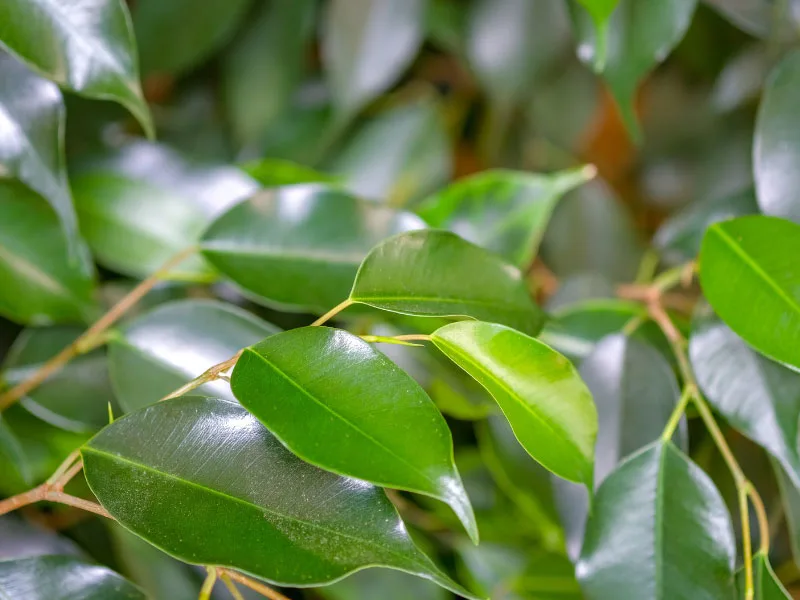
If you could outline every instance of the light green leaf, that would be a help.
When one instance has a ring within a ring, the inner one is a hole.
[[[274,158],[263,158],[243,164],[241,169],[264,187],[276,187],[296,184],[317,183],[335,184],[339,181],[337,177],[320,172],[295,162]]]
[[[20,323],[41,325],[56,322],[79,322],[87,318],[92,308],[92,294],[94,286],[94,272],[89,254],[82,243],[78,242],[76,255],[71,259],[57,216],[43,199],[16,181],[0,181],[0,314]]]
[[[128,323],[109,345],[110,372],[115,391],[123,409],[130,411],[155,402],[201,374],[210,367],[231,358],[241,349],[277,332],[278,328],[237,307],[212,300],[181,300],[160,305]],[[218,379],[199,388],[192,393],[234,400],[229,385]]]
[[[735,542],[728,511],[720,495],[707,475],[670,442],[657,441],[630,457],[608,476],[598,490],[587,526],[585,541],[576,572],[587,600],[659,600],[716,600],[732,597]]]
[[[342,118],[348,118],[356,113],[366,104],[393,84],[414,58],[422,41],[425,0],[405,0],[401,3],[390,0],[332,0],[328,5],[322,21],[321,42],[321,52],[335,106]]]
[[[424,223],[414,215],[362,202],[342,191],[321,185],[295,185],[264,191],[235,206],[212,223],[202,238],[201,246],[203,256],[226,276],[262,302],[291,310],[308,309],[325,312],[346,297],[360,264],[371,248],[382,239],[395,233],[424,227]]]
[[[800,50],[789,54],[772,72],[766,85],[759,108],[754,138],[753,163],[758,203],[765,214],[781,217],[800,223],[800,200],[797,196],[797,190],[800,185],[800,119],[796,109],[800,102]]]
[[[215,399],[189,397],[158,403],[115,421],[82,447],[85,475],[98,500],[122,525],[173,556],[190,563],[227,566],[277,584],[303,587],[333,582],[353,572],[371,566],[386,566],[427,578],[468,598],[476,598],[442,573],[414,544],[395,510],[382,491],[365,482],[328,473],[301,461],[289,452],[259,422],[236,403]],[[231,469],[232,463],[248,465],[247,469]]]
[[[0,44],[22,59],[34,70],[65,88],[90,98],[112,100],[121,104],[133,114],[150,138],[155,134],[151,116],[140,86],[136,43],[126,5],[123,0],[74,0],[68,3],[55,2],[51,0],[5,0],[0,7]]]
[[[52,206],[58,216],[70,248],[73,252],[77,244],[77,220],[71,197],[65,164],[64,147],[65,111],[62,96],[57,86],[35,74],[12,56],[0,52],[0,173],[4,177],[14,177],[39,194]],[[0,17],[0,29],[6,23],[12,23]]]
[[[138,588],[107,567],[87,563],[74,557],[53,555],[4,561],[0,561],[0,597],[32,600],[147,600],[147,596]]]
[[[753,600],[792,600],[792,597],[784,587],[775,573],[769,561],[769,557],[764,553],[759,551],[753,557],[752,563],[753,575],[754,593]],[[737,587],[739,591],[739,596],[742,600],[746,600],[745,591],[744,570],[741,568],[737,574]]]
[[[386,487],[423,493],[448,503],[461,520],[472,539],[477,543],[478,533],[474,515],[453,459],[453,441],[446,422],[425,392],[411,377],[368,343],[345,331],[322,327],[305,327],[277,334],[245,350],[236,365],[231,378],[231,389],[243,406],[260,420],[285,446],[302,459],[324,469]]]
[[[469,243],[452,233],[434,230],[423,230],[397,235],[376,246],[364,260],[357,274],[350,296],[351,300],[392,312],[423,316],[459,316],[502,323],[534,336],[540,330],[544,319],[543,314],[530,297],[522,273],[493,254]]]
[[[517,438],[530,455],[550,471],[568,480],[591,485],[594,459],[594,445],[597,432],[597,413],[590,393],[574,368],[567,359],[536,339],[499,324],[470,321],[464,321],[444,326],[433,333],[432,338],[438,348],[486,388],[496,400],[512,427]]]
[[[608,42],[608,21],[620,0],[577,0],[587,11],[590,15],[594,24],[595,32],[596,46],[594,60],[595,67],[598,71],[602,71],[605,65]]]
[[[800,370],[800,346],[796,343],[800,334],[800,265],[796,262],[800,252],[800,225],[774,217],[748,216],[712,225],[705,234],[700,253],[700,280],[705,296],[721,319],[735,332],[758,351],[774,359]]]
[[[460,180],[425,200],[417,212],[432,227],[451,230],[468,241],[493,251],[521,268],[528,266],[536,255],[541,240],[555,206],[564,194],[592,178],[597,170],[592,165],[577,169],[567,170],[548,175],[542,175],[510,170],[489,170]]]

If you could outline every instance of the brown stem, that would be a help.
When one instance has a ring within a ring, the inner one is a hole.
[[[95,347],[107,329],[111,326],[156,285],[172,269],[196,251],[196,247],[190,247],[178,253],[153,274],[141,282],[79,337],[53,357],[46,362],[30,377],[0,395],[0,412],[9,407],[63,368],[69,362],[77,356]]]
[[[162,398],[159,401],[169,400],[183,395],[207,383],[223,377],[222,374],[233,367],[243,353],[244,349],[237,352],[234,356],[209,368],[202,374],[186,384]]]
[[[286,596],[267,586],[242,574],[232,570],[226,569],[218,569],[220,573],[229,577],[233,580],[261,594],[265,597],[271,600],[289,600]]]

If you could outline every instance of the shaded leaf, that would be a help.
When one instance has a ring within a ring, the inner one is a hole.
[[[29,484],[32,483],[31,478],[31,474],[27,464],[27,460],[22,446],[19,440],[0,413],[0,456],[3,456],[24,482]]]
[[[595,174],[595,168],[588,166],[549,175],[541,175],[509,170],[489,170],[460,180],[425,200],[417,212],[433,227],[451,230],[468,241],[494,251],[521,268],[530,264],[536,254],[553,209],[563,194],[587,181]]]
[[[496,400],[512,427],[517,438],[530,455],[549,470],[568,480],[591,485],[597,424],[597,415],[590,393],[569,361],[546,345],[517,331],[498,324],[470,321],[464,321],[444,326],[433,333],[432,339],[438,348],[486,388]]]
[[[351,300],[392,312],[423,316],[461,316],[502,323],[533,335],[540,331],[543,321],[543,314],[530,297],[522,273],[493,254],[469,243],[452,233],[434,230],[423,230],[397,235],[376,246],[364,260],[357,274],[350,296]]]
[[[373,246],[385,237],[405,230],[424,228],[424,223],[414,215],[364,203],[342,191],[320,185],[298,185],[263,191],[235,206],[216,220],[203,235],[201,247],[203,256],[226,276],[263,302],[287,309],[307,309],[326,311],[346,297],[361,262]]]
[[[241,167],[244,171],[264,187],[276,187],[288,185],[308,183],[325,183],[334,184],[338,182],[338,178],[291,161],[273,158],[263,158],[246,163]]]
[[[469,598],[475,598],[444,575],[413,543],[397,513],[381,490],[359,480],[345,478],[320,470],[294,457],[251,415],[235,403],[211,398],[181,398],[153,405],[116,421],[95,437],[82,449],[86,479],[103,506],[124,526],[175,557],[190,563],[229,566],[280,585],[308,586],[334,581],[367,566],[387,566],[425,577]],[[246,470],[230,469],[231,461],[249,466]]]
[[[795,565],[800,565],[800,492],[786,472],[774,458],[771,461],[777,483],[784,512],[787,531],[787,535]]]
[[[240,350],[278,331],[276,327],[243,310],[232,305],[210,300],[193,300],[189,299],[162,304],[128,323],[109,345],[110,372],[115,391],[124,410],[129,411],[148,405],[167,395],[214,365],[229,359]],[[225,381],[218,380],[196,389],[193,393],[234,400],[229,386]]]
[[[712,6],[732,23],[744,31],[751,34],[764,39],[788,41],[797,38],[797,27],[800,22],[800,15],[798,15],[796,5],[793,1],[776,4],[767,0],[705,0],[706,4]]]
[[[768,556],[761,552],[757,552],[753,557],[753,562],[752,560],[754,592],[753,600],[792,600],[792,597],[782,584],[774,572],[770,564]],[[737,587],[739,591],[739,598],[746,599],[745,592],[744,570],[741,568],[737,575]]]
[[[0,560],[17,559],[48,555],[68,555],[78,557],[82,556],[82,550],[74,541],[53,531],[36,524],[17,515],[9,514],[0,518],[0,535],[3,539],[3,543],[0,549]]]
[[[709,477],[670,442],[657,441],[630,457],[608,476],[598,490],[587,526],[585,541],[576,572],[587,600],[655,600],[661,598],[673,600],[715,600],[732,597],[735,542],[727,508]]]
[[[7,0],[0,7],[0,43],[23,60],[36,71],[65,88],[90,98],[112,100],[121,104],[133,114],[150,137],[155,134],[152,119],[140,86],[136,43],[126,5],[122,0],[77,0],[65,4],[51,1]]]
[[[743,339],[762,353],[774,359],[800,369],[800,346],[795,342],[800,334],[800,268],[795,261],[800,254],[800,225],[774,217],[748,216],[712,225],[707,231],[703,240],[700,256],[700,280],[705,296],[721,319]]]
[[[237,399],[295,454],[307,462],[342,475],[355,477],[381,486],[423,493],[448,503],[463,523],[471,538],[477,543],[478,533],[473,513],[453,460],[453,441],[446,422],[425,392],[411,377],[366,342],[345,331],[322,327],[305,327],[277,334],[247,349],[238,360],[231,378],[231,388]]]
[[[800,223],[800,200],[796,194],[800,181],[800,121],[796,109],[800,101],[800,50],[788,55],[770,74],[759,108],[753,145],[753,164],[758,202],[763,213],[788,219]]]
[[[345,118],[353,115],[364,105],[392,85],[414,58],[422,41],[422,34],[425,0],[407,0],[398,3],[391,0],[334,0],[328,4],[322,21],[321,42],[322,59],[327,75],[335,107]]]
[[[354,574],[341,581],[317,590],[317,594],[328,600],[373,600],[377,598],[384,600],[448,600],[452,597],[442,588],[422,579],[414,577],[400,571],[376,568],[363,571]]]
[[[41,325],[56,322],[81,321],[88,317],[92,307],[92,294],[94,286],[94,272],[90,257],[82,243],[78,243],[74,259],[70,257],[58,218],[44,200],[17,182],[0,180],[0,314],[20,323]]]

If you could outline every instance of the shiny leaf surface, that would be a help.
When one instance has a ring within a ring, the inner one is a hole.
[[[576,572],[587,600],[656,600],[663,597],[672,600],[717,600],[733,596],[733,575],[735,544],[730,518],[723,500],[707,475],[669,442],[658,441],[630,457],[608,476],[598,490],[587,526],[585,541]]]
[[[763,552],[757,552],[752,560],[754,592],[753,600],[792,600],[792,597],[779,580],[770,564],[769,559]],[[744,573],[741,569],[737,575],[737,585],[739,592],[739,598],[746,599],[745,592]]]
[[[122,525],[161,549],[186,562],[228,566],[278,584],[304,586],[331,582],[367,566],[388,566],[427,578],[469,598],[474,597],[450,580],[413,543],[397,513],[382,491],[364,482],[334,475],[302,462],[283,447],[254,417],[235,403],[211,398],[182,398],[153,405],[118,420],[94,437],[82,450],[86,478],[99,501]],[[248,465],[248,469],[230,469],[231,461]]]
[[[167,395],[214,365],[229,359],[241,349],[279,331],[276,327],[239,308],[212,300],[181,300],[160,305],[127,324],[109,346],[110,371],[114,388],[123,408],[128,411],[148,405]],[[218,380],[196,389],[193,393],[219,397],[233,400],[228,383]],[[141,377],[144,371],[148,377]]]
[[[264,191],[237,205],[217,219],[204,234],[202,241],[202,254],[221,272],[260,300],[272,305],[295,310],[305,308],[326,312],[346,297],[359,265],[374,244],[394,233],[424,227],[424,223],[414,215],[364,203],[342,191],[319,185],[298,185]]]
[[[571,364],[567,359],[539,341],[502,325],[471,321],[464,321],[444,326],[433,333],[432,339],[439,349],[486,388],[496,400],[512,427],[517,438],[530,455],[549,470],[568,480],[591,485],[594,456],[594,445],[597,432],[597,413],[590,393]]]
[[[774,359],[800,369],[800,347],[796,342],[800,333],[800,269],[795,258],[800,255],[800,225],[774,217],[750,216],[715,224],[709,228],[703,240],[700,257],[700,280],[705,296],[719,317],[735,332],[756,349]]]
[[[364,260],[358,271],[350,296],[353,301],[397,313],[424,316],[460,316],[501,323],[532,335],[538,334],[543,322],[543,314],[530,297],[521,272],[495,255],[472,244],[449,232],[429,230],[401,234],[389,239],[375,247]]]

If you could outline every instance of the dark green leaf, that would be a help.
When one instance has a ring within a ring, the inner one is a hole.
[[[274,335],[244,351],[231,376],[231,388],[237,399],[297,456],[321,468],[382,486],[423,493],[448,503],[463,523],[472,539],[477,543],[478,532],[471,506],[453,461],[453,442],[447,424],[424,390],[407,374],[365,341],[344,331],[323,327],[305,327]]]
[[[444,589],[429,582],[399,571],[384,569],[369,569],[353,575],[332,585],[319,589],[317,593],[327,600],[374,600],[378,597],[382,600],[448,600],[452,597]]]
[[[598,490],[587,526],[584,545],[576,571],[587,600],[656,600],[661,598],[673,600],[718,600],[733,596],[733,571],[735,555],[735,541],[727,508],[709,477],[670,442],[658,441],[630,457],[608,476]]]
[[[130,322],[109,345],[110,370],[114,387],[123,409],[130,411],[150,404],[167,395],[214,365],[229,359],[240,350],[278,331],[276,327],[239,308],[211,300],[182,300],[161,305]],[[229,385],[219,380],[198,388],[195,393],[233,400]]]
[[[549,347],[535,339],[501,325],[471,321],[464,321],[444,326],[433,333],[432,338],[437,347],[481,384],[493,395],[512,427],[517,438],[530,455],[549,470],[568,480],[591,485],[597,424],[597,415],[590,393],[569,361]]]
[[[584,62],[591,65],[603,76],[616,100],[627,128],[636,139],[641,135],[634,108],[635,93],[640,82],[656,65],[662,62],[683,37],[690,25],[697,0],[621,0],[607,24],[607,37],[609,41],[604,62],[602,58],[602,39],[592,25],[588,14],[583,11],[573,10],[573,19],[575,24],[579,58]]]
[[[83,551],[74,541],[40,525],[34,523],[18,515],[8,514],[0,518],[0,538],[4,540],[0,550],[0,560],[16,559],[58,554],[79,557],[83,555]]]
[[[78,242],[76,254],[71,258],[57,216],[43,199],[15,181],[0,181],[0,283],[0,314],[20,323],[35,324],[70,321],[81,321],[87,318],[92,306],[92,295],[94,284],[94,270],[89,255],[82,243]]]
[[[23,60],[35,70],[65,88],[90,98],[114,100],[127,108],[137,119],[150,137],[155,134],[150,113],[140,87],[136,45],[126,5],[123,0],[80,0],[63,3],[47,1],[7,0],[0,7],[0,43]]]
[[[346,297],[359,265],[374,244],[395,233],[424,227],[424,223],[414,215],[364,203],[342,191],[321,185],[299,185],[264,191],[237,205],[217,219],[204,234],[202,241],[202,254],[221,272],[261,301],[284,308],[326,311]]]
[[[706,3],[713,7],[732,23],[744,31],[761,38],[773,41],[787,41],[796,40],[798,33],[797,28],[800,22],[795,3],[791,1],[775,3],[768,0],[705,0]]]
[[[146,594],[116,573],[105,567],[90,564],[73,557],[52,555],[5,561],[0,561],[0,595],[9,598],[32,600],[147,600]]]
[[[753,573],[754,595],[752,600],[792,600],[792,597],[782,584],[774,572],[770,564],[768,556],[762,552],[758,552],[753,557],[752,565]],[[746,599],[745,592],[744,572],[741,568],[737,575],[737,587],[739,591],[739,598]]]
[[[208,398],[182,398],[153,405],[113,422],[82,449],[86,479],[100,502],[122,525],[179,559],[192,563],[228,566],[278,584],[306,586],[331,582],[368,566],[388,566],[427,578],[469,598],[475,598],[449,579],[413,543],[397,513],[381,490],[359,480],[340,477],[306,464],[286,450],[254,417],[236,403]],[[246,469],[231,469],[231,464],[247,465]]]
[[[271,158],[265,158],[249,162],[242,166],[243,170],[260,184],[265,187],[275,187],[306,183],[325,183],[334,184],[339,181],[335,176],[329,175],[297,163],[287,160]]]
[[[0,168],[4,178],[9,176],[17,178],[43,197],[52,206],[59,218],[70,247],[75,248],[77,232],[77,221],[71,198],[65,165],[64,150],[65,111],[61,94],[57,86],[35,74],[12,56],[0,52]],[[10,4],[4,3],[0,10],[0,34],[3,26],[12,22],[2,18],[2,10]]]
[[[795,565],[800,565],[800,490],[794,485],[793,481],[786,472],[775,459],[771,460],[778,486],[781,500],[785,516],[787,535],[790,545]]]
[[[322,22],[321,43],[322,56],[335,106],[344,118],[353,115],[364,105],[392,85],[414,58],[421,43],[425,0],[405,0],[401,3],[390,0],[332,0],[328,5]]]
[[[767,83],[758,112],[753,151],[753,161],[758,202],[764,213],[800,222],[800,200],[797,195],[797,190],[800,185],[800,120],[796,109],[800,102],[800,50],[788,55],[772,72]]]
[[[451,230],[465,239],[495,252],[521,268],[528,266],[535,256],[553,210],[562,195],[593,177],[596,169],[589,166],[548,175],[541,175],[509,170],[489,170],[460,180],[425,200],[418,213],[433,227]]]
[[[161,0],[137,0],[132,11],[133,23],[140,50],[142,70],[146,73],[155,72],[166,72],[177,74],[193,69],[201,63],[230,38],[246,13],[251,0],[205,0],[200,11],[192,0],[171,0],[165,3]]]
[[[20,404],[32,414],[56,427],[79,432],[98,430],[108,423],[108,404],[116,404],[109,379],[107,359],[103,350],[97,350],[77,357],[21,399]],[[32,376],[45,362],[71,343],[83,332],[82,328],[61,326],[50,328],[35,328],[24,330],[12,346],[3,364],[2,377],[11,385],[18,384]]]
[[[700,280],[705,296],[721,319],[743,339],[764,354],[800,370],[800,345],[796,344],[800,333],[800,265],[796,262],[800,252],[800,225],[773,217],[749,216],[711,225],[703,240],[700,257]]]
[[[28,484],[32,483],[31,476],[24,450],[19,440],[14,432],[8,425],[2,414],[0,414],[0,454],[16,472],[23,481]]]
[[[350,297],[354,301],[397,313],[424,316],[460,316],[502,323],[532,335],[538,333],[543,323],[543,314],[530,297],[522,273],[493,254],[469,243],[452,233],[434,230],[423,230],[401,234],[389,239],[375,247],[364,260],[356,277]]]

